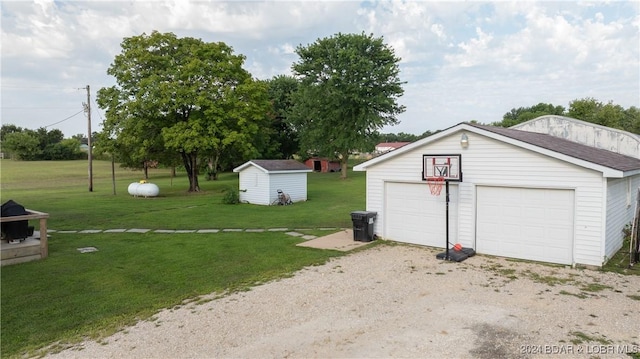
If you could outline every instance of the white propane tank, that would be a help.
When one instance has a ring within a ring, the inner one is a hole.
[[[138,196],[149,197],[156,197],[159,193],[159,187],[152,183],[145,183],[133,182],[128,187],[128,193],[133,196],[138,197]]]

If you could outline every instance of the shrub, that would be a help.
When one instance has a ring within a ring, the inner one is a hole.
[[[239,202],[239,196],[237,191],[230,189],[225,191],[225,194],[223,198],[223,203],[226,204],[238,204]]]

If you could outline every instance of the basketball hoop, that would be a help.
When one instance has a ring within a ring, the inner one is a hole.
[[[445,180],[444,177],[430,177],[428,178],[427,179],[427,183],[429,187],[431,195],[439,196],[442,190],[443,186]]]

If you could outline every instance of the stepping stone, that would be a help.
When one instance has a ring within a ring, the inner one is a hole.
[[[61,230],[63,231],[58,231],[58,233],[77,233],[77,231],[73,230]]]
[[[296,237],[303,236],[303,234],[302,233],[294,232],[286,232],[285,234]]]
[[[197,233],[217,233],[221,230],[217,229],[200,229],[202,230],[198,230]]]
[[[158,233],[169,233],[171,234],[177,232],[174,230],[165,230],[159,229],[161,230],[156,230],[153,232]]]
[[[223,229],[223,232],[240,232],[244,230],[241,229]]]
[[[99,250],[95,247],[83,247],[81,248],[77,248],[77,250],[81,253],[89,253],[98,251]]]
[[[197,231],[193,230],[176,230],[175,233],[183,233],[181,234],[188,233],[194,233]]]
[[[286,228],[272,228],[268,229],[268,231],[287,231],[290,229]]]
[[[79,232],[77,233],[100,233],[103,231],[101,230],[83,230]]]
[[[247,229],[244,231],[249,232],[263,232],[266,230],[264,229]]]
[[[105,230],[102,232],[107,233],[122,233],[126,231],[126,229],[108,229],[110,230]]]
[[[135,229],[130,229],[125,232],[136,233],[146,233],[150,231],[150,229],[143,229],[133,228]]]
[[[303,235],[302,238],[306,240],[311,240],[317,238],[316,236],[312,235]]]

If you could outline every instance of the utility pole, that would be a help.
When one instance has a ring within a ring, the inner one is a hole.
[[[93,182],[92,159],[92,140],[91,121],[91,117],[90,94],[90,86],[88,85],[86,86],[87,94],[87,101],[84,105],[85,110],[87,114],[88,124],[88,165],[89,187],[89,191],[92,192],[93,190]]]

